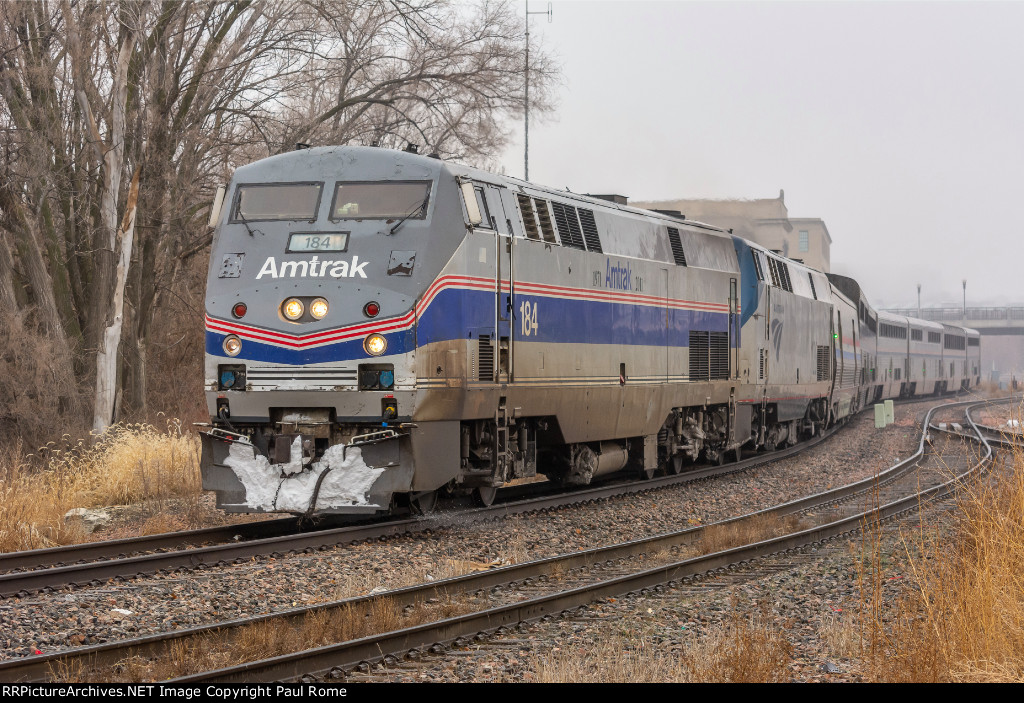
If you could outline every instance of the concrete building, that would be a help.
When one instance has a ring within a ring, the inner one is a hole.
[[[679,211],[688,219],[709,223],[727,229],[732,229],[735,234],[751,240],[786,257],[799,261],[824,272],[830,272],[830,246],[832,241],[824,221],[818,218],[791,218],[784,201],[784,191],[780,190],[778,198],[746,200],[704,200],[686,199],[659,201],[636,201],[629,204],[635,207],[657,210],[670,210]]]

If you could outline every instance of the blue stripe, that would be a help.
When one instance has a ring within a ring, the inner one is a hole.
[[[556,298],[518,293],[513,297],[515,340],[570,344],[605,344],[688,347],[690,330],[728,332],[729,313],[671,309],[650,306],[577,299]],[[458,289],[446,289],[437,296],[418,322],[418,345],[467,337],[475,330],[493,334],[494,322],[494,293],[489,291]],[[527,304],[535,312],[536,328],[528,323],[529,335],[524,334],[523,312]],[[503,293],[503,305],[507,310],[509,295]]]
[[[206,330],[206,352],[211,355],[233,360],[261,361],[269,363],[299,365],[353,360],[372,359],[363,348],[363,338],[359,338],[308,349],[293,349],[280,347],[248,339],[242,339],[242,350],[237,357],[229,357],[223,352],[222,343],[227,334]],[[415,349],[415,336],[412,329],[389,333],[384,335],[388,342],[386,355],[406,353]]]
[[[514,301],[515,340],[559,344],[613,344],[627,346],[688,347],[690,330],[728,332],[729,313],[673,309],[618,303],[517,294]],[[388,341],[387,355],[406,353],[427,344],[494,334],[494,292],[460,289],[446,289],[437,295],[413,329],[384,334]],[[226,357],[221,346],[227,334],[206,330],[206,352],[210,355],[232,359],[296,365],[369,359],[362,346],[362,338],[300,350],[276,346],[243,338],[242,352],[236,357]],[[524,335],[520,309],[527,303],[535,312],[536,328],[529,324],[530,334]],[[501,335],[507,335],[509,323],[505,321]],[[506,293],[503,297],[506,306],[509,297]]]

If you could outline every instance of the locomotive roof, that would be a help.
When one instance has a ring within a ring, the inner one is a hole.
[[[404,179],[435,179],[443,172],[481,182],[505,186],[518,191],[557,196],[561,199],[586,203],[588,207],[607,211],[616,210],[660,221],[670,225],[691,227],[728,236],[726,230],[712,225],[617,203],[606,200],[538,184],[457,163],[415,153],[379,147],[338,145],[307,148],[278,154],[239,167],[234,174],[237,182],[285,182],[323,179],[325,172],[334,172],[343,179],[346,165],[359,162],[359,178]]]

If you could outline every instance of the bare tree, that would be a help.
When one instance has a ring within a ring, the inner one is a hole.
[[[75,368],[82,379],[94,376],[94,426],[100,430],[116,418],[122,406],[138,411],[146,408],[147,349],[163,298],[172,291],[184,263],[207,250],[210,234],[203,222],[213,189],[228,178],[235,165],[290,148],[296,142],[402,145],[409,140],[445,155],[485,164],[507,141],[506,119],[521,111],[523,82],[522,23],[509,3],[482,0],[470,6],[443,0],[235,0],[228,2],[181,0],[40,0],[30,3],[0,3],[0,155],[7,163],[0,177],[0,309],[16,316],[32,308],[57,347],[80,352]],[[532,91],[542,112],[557,72],[540,47],[532,49]]]

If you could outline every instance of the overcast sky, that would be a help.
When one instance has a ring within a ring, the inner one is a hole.
[[[967,304],[1024,304],[1024,227],[1019,216],[1024,186],[1024,3],[830,2],[604,2],[555,0],[553,23],[535,15],[530,24],[562,62],[565,80],[556,116],[530,126],[530,180],[579,192],[616,192],[637,200],[680,198],[772,198],[783,188],[790,217],[822,217],[833,237],[832,270],[857,277],[875,305],[916,304],[916,283],[922,283],[922,304],[961,304],[961,280],[967,278]],[[502,162],[507,174],[521,177],[523,172],[522,125]],[[534,1],[530,11],[546,9],[546,2]]]

